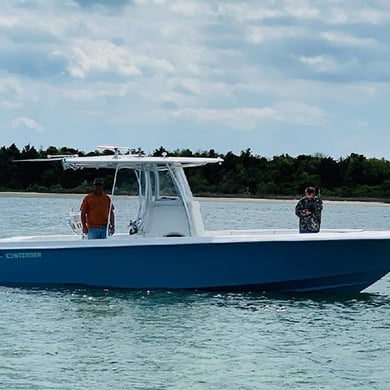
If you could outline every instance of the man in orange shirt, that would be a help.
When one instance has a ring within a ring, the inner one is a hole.
[[[81,220],[83,228],[83,233],[88,235],[88,239],[102,239],[107,237],[107,229],[110,236],[113,235],[115,231],[114,207],[109,196],[103,190],[104,183],[102,178],[96,178],[93,183],[94,187],[94,191],[85,196],[80,207],[81,215]]]

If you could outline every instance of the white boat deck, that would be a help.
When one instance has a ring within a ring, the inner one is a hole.
[[[201,236],[171,237],[155,236],[157,237],[145,237],[137,235],[133,236],[126,233],[119,233],[105,240],[88,240],[76,235],[57,235],[35,236],[19,236],[0,239],[0,245],[1,249],[31,248],[35,247],[43,248],[66,247],[87,247],[91,246],[106,247],[120,246],[157,245],[170,245],[212,243],[233,242],[300,241],[354,240],[369,239],[390,239],[390,231],[370,231],[354,229],[327,229],[318,233],[310,234],[299,234],[296,229],[260,229],[258,230],[229,230],[207,231]]]

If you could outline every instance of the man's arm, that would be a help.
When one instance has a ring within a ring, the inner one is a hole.
[[[87,234],[88,233],[88,229],[86,219],[86,212],[82,210],[81,209],[80,218],[81,216],[82,230],[84,234]]]
[[[112,235],[115,233],[115,220],[114,209],[112,205],[110,212],[109,230],[109,234]]]

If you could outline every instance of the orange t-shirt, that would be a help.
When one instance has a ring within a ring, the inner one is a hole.
[[[87,223],[88,227],[100,227],[108,225],[109,215],[110,201],[110,197],[104,193],[102,195],[98,195],[91,193],[84,197],[83,201],[80,208],[81,211],[86,213]],[[114,208],[112,204],[112,211]]]

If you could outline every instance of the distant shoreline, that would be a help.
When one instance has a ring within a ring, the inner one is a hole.
[[[294,197],[279,197],[271,198],[273,197],[261,198],[248,197],[220,196],[217,195],[213,196],[199,196],[193,195],[196,200],[204,201],[213,200],[221,202],[238,202],[261,203],[270,203],[274,202],[281,203],[289,203],[298,201],[298,198]],[[29,192],[0,192],[0,197],[19,197],[28,198],[59,197],[78,198],[82,199],[85,195],[84,193],[51,193]],[[386,205],[390,206],[389,200],[371,199],[364,198],[360,199],[355,198],[343,199],[329,198],[331,199],[323,199],[324,203],[343,204],[369,203],[374,204]],[[138,195],[130,195],[130,197],[138,198]],[[129,196],[127,195],[115,195],[118,196]]]
[[[79,197],[83,197],[84,195],[85,194],[65,193],[48,193],[28,192],[0,192],[0,197],[33,197],[31,198],[38,197],[59,197],[57,196],[66,197],[74,197],[72,198]]]

